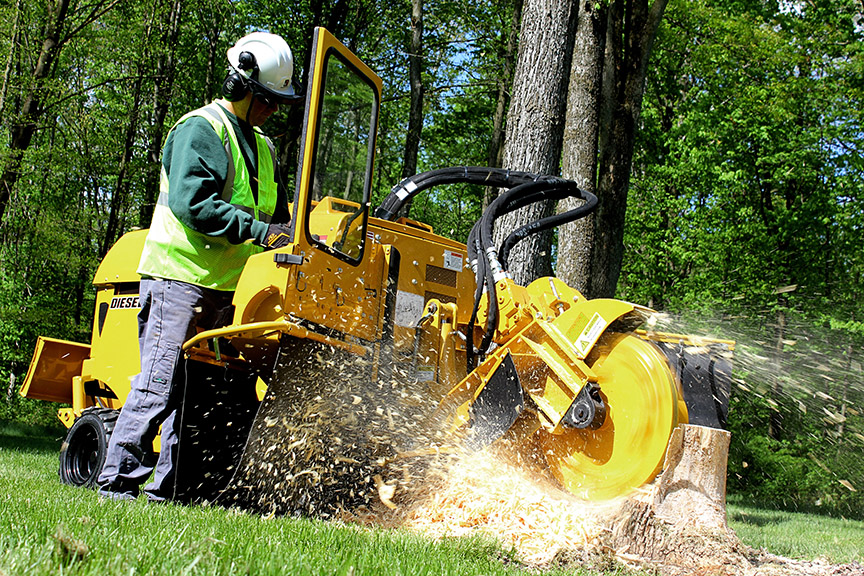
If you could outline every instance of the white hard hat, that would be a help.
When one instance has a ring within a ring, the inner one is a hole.
[[[293,54],[284,39],[277,35],[263,32],[254,32],[243,37],[231,48],[227,52],[229,64],[253,84],[253,92],[255,86],[275,96],[283,98],[289,98],[295,95],[292,85],[293,65]]]

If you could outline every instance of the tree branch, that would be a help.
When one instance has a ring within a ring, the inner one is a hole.
[[[134,76],[119,77],[104,81],[74,92],[69,93],[55,101],[47,105],[43,106],[42,110],[46,112],[58,105],[70,99],[80,95],[85,94],[100,87],[112,84],[116,82],[121,82],[150,79],[154,79],[159,75],[132,75]]]
[[[111,0],[103,9],[99,10],[100,3],[95,4],[90,14],[77,26],[60,38],[59,42],[60,45],[64,44],[69,40],[80,32],[84,28],[110,10],[120,2],[120,0]]]

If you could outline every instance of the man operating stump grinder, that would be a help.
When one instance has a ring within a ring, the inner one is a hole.
[[[252,254],[285,245],[289,241],[287,195],[278,182],[276,155],[272,142],[257,129],[281,106],[299,101],[292,86],[293,58],[288,44],[278,35],[256,32],[241,38],[227,53],[230,71],[223,85],[223,98],[183,116],[171,130],[163,148],[160,193],[139,265],[141,310],[138,317],[141,366],[111,436],[105,463],[98,481],[101,496],[113,499],[133,499],[154,470],[152,443],[161,424],[161,447],[152,482],[143,489],[150,501],[172,499],[176,472],[179,420],[182,398],[174,379],[182,357],[181,346],[199,330],[218,327],[230,321],[232,298],[244,264]]]

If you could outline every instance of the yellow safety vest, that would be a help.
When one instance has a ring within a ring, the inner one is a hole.
[[[179,221],[169,207],[169,180],[163,165],[161,173],[160,192],[137,272],[145,276],[182,281],[216,290],[233,291],[248,257],[263,250],[250,242],[233,244],[223,237],[211,236],[193,230]],[[222,141],[229,159],[229,171],[222,194],[223,200],[265,222],[269,223],[276,207],[277,191],[275,180],[275,150],[268,138],[255,131],[257,151],[258,203],[254,200],[250,184],[250,175],[234,130],[224,111],[219,105],[213,103],[187,114],[176,123],[172,130],[191,117],[199,116],[208,120]]]

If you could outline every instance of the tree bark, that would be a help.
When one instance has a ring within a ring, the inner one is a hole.
[[[726,491],[726,471],[730,434],[724,430],[692,425],[682,425],[674,430],[670,438],[662,474],[658,477],[649,493],[634,496],[625,500],[609,528],[609,545],[618,556],[657,566],[666,574],[737,573],[750,565],[744,555],[744,548],[735,534],[727,525],[725,505]]]
[[[524,5],[520,34],[520,40],[505,134],[503,167],[543,174],[558,174],[564,126],[567,87],[576,22],[576,6],[574,0],[527,0]],[[509,257],[509,271],[516,282],[526,284],[538,277],[551,274],[551,233],[530,236],[515,246]],[[551,203],[538,203],[500,218],[496,226],[496,244],[500,243],[507,234],[524,224],[552,214],[554,207]]]
[[[659,25],[668,0],[612,0],[607,8],[603,57],[598,56],[597,46],[590,43],[575,46],[576,53],[589,51],[584,57],[588,63],[592,57],[597,58],[593,75],[603,71],[599,102],[596,107],[599,126],[597,137],[597,194],[600,201],[589,232],[580,231],[579,227],[570,227],[561,231],[558,259],[568,277],[568,281],[591,297],[614,297],[623,258],[624,222],[635,135],[641,108],[648,62]],[[567,113],[573,125],[577,125],[586,112],[569,107]],[[572,165],[567,175],[573,178],[590,172],[590,167]],[[590,143],[568,142],[564,145],[590,149]],[[579,154],[578,161],[587,163],[591,161],[587,155]],[[569,260],[581,260],[584,264],[570,265]],[[581,53],[576,59],[582,61]]]
[[[596,194],[597,161],[599,124],[599,99],[602,80],[602,67],[607,6],[591,0],[580,0],[568,96],[562,156],[562,175],[577,182],[581,189]],[[593,220],[590,216],[560,227],[559,233],[558,252],[556,275],[569,285],[586,294],[590,292],[590,270],[591,258],[590,247],[593,243]],[[582,202],[574,199],[568,199],[559,203],[558,212],[567,212]]]
[[[422,134],[423,114],[424,86],[422,80],[423,58],[423,0],[412,0],[411,35],[409,50],[409,70],[410,96],[409,115],[401,176],[402,180],[417,173],[419,147]],[[406,216],[410,211],[411,199],[409,198],[402,210]]]

